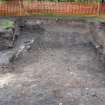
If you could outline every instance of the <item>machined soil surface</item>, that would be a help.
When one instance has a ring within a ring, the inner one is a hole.
[[[99,57],[95,48],[91,42],[91,34],[89,30],[89,26],[83,22],[75,22],[63,21],[57,20],[57,22],[54,20],[48,19],[50,20],[42,20],[43,24],[39,27],[31,30],[27,28],[22,31],[20,36],[17,41],[16,46],[24,40],[33,38],[35,41],[31,48],[28,52],[26,52],[24,56],[20,56],[13,64],[10,64],[10,67],[6,68],[1,68],[0,79],[0,105],[105,105],[105,70],[104,65],[99,59]],[[32,23],[37,20],[35,19],[31,19]]]

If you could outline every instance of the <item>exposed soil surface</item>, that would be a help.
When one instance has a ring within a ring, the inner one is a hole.
[[[1,67],[0,80],[0,105],[105,105],[105,71],[104,64],[100,60],[96,50],[94,46],[91,42],[91,34],[89,29],[89,25],[84,22],[75,21],[77,22],[66,20],[64,21],[52,19],[43,19],[41,25],[36,27],[32,28],[27,27],[21,31],[20,35],[16,43],[16,47],[25,40],[30,40],[34,39],[34,43],[28,51],[24,55],[20,56],[12,63],[6,68]],[[29,19],[28,21],[33,24],[36,22],[36,19]]]

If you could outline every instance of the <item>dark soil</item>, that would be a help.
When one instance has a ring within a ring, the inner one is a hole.
[[[19,56],[19,58],[14,61],[9,67],[5,68],[1,68],[0,81],[0,105],[105,105],[105,71],[104,64],[99,60],[99,56],[97,55],[97,51],[95,47],[91,41],[91,35],[88,23],[81,21],[62,20],[50,19],[41,19],[42,22],[41,25],[33,28],[26,27],[22,30],[20,35],[16,43],[16,47],[25,40],[34,39],[35,41],[31,48],[26,52],[24,56]],[[32,21],[32,23],[36,22],[36,19],[30,19],[27,21]]]

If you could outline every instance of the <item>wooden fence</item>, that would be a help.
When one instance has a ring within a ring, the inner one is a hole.
[[[64,15],[79,15],[94,16],[105,16],[105,4],[101,4],[97,3],[90,4],[73,2],[33,2],[29,3],[24,3],[24,7],[18,6],[20,5],[13,4],[9,4],[3,3],[5,4],[0,4],[0,15],[3,16],[22,16],[36,14],[48,14],[53,15],[51,14]]]

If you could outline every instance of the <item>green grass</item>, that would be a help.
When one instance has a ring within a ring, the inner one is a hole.
[[[6,29],[6,28],[10,28],[14,27],[14,22],[10,20],[5,19],[1,19],[3,20],[0,20],[0,27]]]

